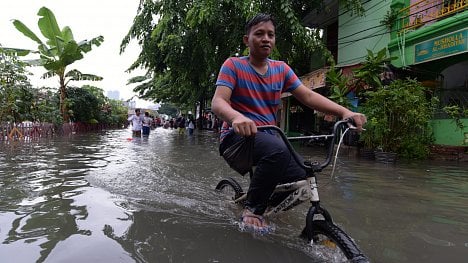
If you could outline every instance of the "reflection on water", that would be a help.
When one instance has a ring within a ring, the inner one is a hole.
[[[129,130],[111,131],[100,134],[77,135],[26,144],[0,145],[0,256],[11,262],[90,262],[325,262],[317,250],[297,237],[303,226],[307,206],[302,206],[273,220],[276,230],[272,235],[257,237],[239,231],[236,223],[240,212],[239,208],[221,202],[213,190],[219,179],[231,175],[244,182],[243,178],[229,169],[217,153],[217,136],[206,131],[192,137],[185,135],[179,136],[175,130],[156,129],[148,138],[130,138]],[[466,164],[446,163],[415,163],[392,166],[356,159],[344,150],[336,165],[333,180],[330,176],[331,168],[327,168],[319,178],[323,205],[333,214],[334,220],[351,235],[374,262],[464,262],[468,253],[468,177]],[[299,151],[307,156],[318,156],[318,151],[306,146]]]

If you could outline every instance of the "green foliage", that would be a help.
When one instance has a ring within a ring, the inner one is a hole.
[[[349,90],[348,83],[350,82],[350,78],[347,77],[342,74],[342,70],[337,71],[333,66],[327,73],[326,80],[330,85],[331,94],[330,94],[329,98],[339,104],[349,109],[353,106],[347,96]]]
[[[201,101],[212,96],[218,71],[223,62],[229,57],[246,53],[246,49],[242,41],[245,22],[256,13],[261,12],[273,14],[277,21],[277,42],[273,57],[288,62],[299,76],[309,72],[314,59],[314,50],[325,51],[318,30],[311,30],[304,27],[301,22],[313,9],[321,7],[321,2],[311,1],[289,1],[258,0],[248,1],[226,0],[171,0],[151,1],[141,1],[134,23],[121,45],[122,53],[130,41],[135,38],[141,46],[142,50],[137,60],[130,66],[129,71],[141,67],[148,70],[148,79],[143,81],[134,91],[138,92],[141,98],[151,99],[164,102],[172,102],[178,104],[192,104],[197,101]],[[349,6],[353,8],[360,5],[360,1],[350,0],[345,2],[358,4]]]
[[[457,128],[463,131],[465,127],[462,120],[460,119],[467,118],[468,118],[468,108],[463,107],[456,105],[452,105],[448,106],[445,106],[443,109],[444,112],[447,113],[450,118],[452,118],[455,123]]]
[[[357,69],[353,70],[354,76],[357,80],[355,84],[355,89],[358,94],[361,90],[365,88],[370,89],[377,89],[382,87],[381,74],[384,72],[386,65],[392,60],[396,58],[392,57],[387,57],[387,49],[383,48],[375,54],[371,50],[367,50],[367,54],[365,62]]]
[[[366,125],[366,131],[362,133],[361,138],[367,148],[377,148],[384,151],[395,152],[404,158],[422,158],[427,157],[428,152],[428,147],[432,140],[432,135],[429,124],[429,120],[431,119],[437,100],[433,98],[427,100],[426,93],[426,88],[414,79],[393,81],[389,86],[383,87],[375,91],[370,91],[366,93],[367,99],[363,106],[363,111],[369,119]]]
[[[73,121],[93,124],[98,123],[103,124],[107,124],[115,126],[121,126],[127,122],[127,114],[128,108],[123,106],[121,101],[109,99],[105,97],[102,89],[89,85],[85,85],[80,88],[76,87],[70,87],[66,90],[70,98],[67,100],[70,111],[70,116]]]
[[[50,122],[56,124],[62,123],[58,108],[58,96],[55,92],[47,88],[36,89],[31,86],[28,77],[29,73],[26,69],[27,64],[19,60],[14,52],[5,52],[0,47],[0,122],[16,122],[29,121]]]
[[[15,122],[20,122],[28,118],[30,113],[28,108],[31,98],[31,85],[28,79],[28,73],[25,68],[25,64],[17,59],[17,57],[13,54],[4,53],[2,49],[0,49],[0,73],[0,121]]]
[[[30,53],[38,54],[39,58],[27,62],[31,65],[44,67],[47,71],[43,76],[45,78],[58,76],[60,85],[59,89],[60,93],[60,106],[62,117],[68,122],[68,113],[66,101],[66,87],[69,81],[74,80],[101,80],[101,77],[90,74],[84,74],[77,70],[73,70],[67,71],[67,67],[77,61],[83,59],[83,54],[91,51],[93,45],[98,46],[103,42],[104,38],[99,36],[90,40],[85,40],[80,42],[76,42],[73,36],[72,30],[67,26],[61,29],[59,27],[53,12],[45,7],[41,7],[38,12],[39,19],[38,24],[39,29],[47,41],[44,42],[31,30],[19,20],[13,20],[13,24],[18,31],[38,44],[37,50],[28,50],[16,48],[9,48],[8,51],[15,52],[19,55],[26,55]]]
[[[99,113],[101,109],[102,104],[100,100],[93,94],[91,90],[85,88],[71,87],[67,87],[67,93],[69,97],[67,101],[70,115],[72,121],[79,122],[83,122],[88,123],[92,119],[99,119],[100,115]]]
[[[391,30],[394,24],[398,17],[398,11],[397,11],[394,9],[389,9],[386,14],[380,22],[380,24],[384,26],[389,30]]]
[[[25,63],[21,61],[16,57],[14,52],[5,52],[0,48],[0,122],[23,122],[21,121],[46,122],[53,123],[59,125],[64,122],[60,115],[59,98],[59,94],[54,90],[50,88],[33,88],[29,82]],[[93,123],[99,123],[122,126],[127,120],[127,107],[123,106],[123,102],[116,100],[111,100],[104,96],[102,89],[92,86],[86,85],[81,88],[71,87],[67,90],[69,97],[66,102],[69,107],[72,120]]]
[[[409,79],[393,81],[390,85],[384,86],[381,80],[381,76],[389,62],[395,58],[387,56],[387,51],[385,47],[376,54],[369,50],[365,61],[362,66],[354,70],[356,80],[354,85],[356,91],[363,100],[363,113],[365,113],[368,119],[366,126],[366,131],[361,134],[361,139],[367,148],[380,150],[397,153],[402,158],[410,159],[415,158],[419,159],[428,157],[429,151],[429,146],[433,140],[431,130],[428,124],[435,108],[436,98],[427,99],[426,89],[418,81]]]
[[[179,111],[177,107],[173,104],[169,103],[163,103],[159,109],[158,112],[160,114],[165,114],[169,116],[176,117]]]
[[[104,106],[107,108],[107,115],[106,123],[110,124],[111,125],[121,127],[128,122],[127,121],[128,108],[123,105],[122,101],[111,99],[109,99],[108,104]]]
[[[60,125],[64,122],[60,114],[59,101],[59,95],[56,90],[50,88],[44,87],[39,89],[34,89],[34,101],[32,106],[33,112],[32,116],[33,116],[32,120],[40,122],[47,122],[52,123],[56,125]]]

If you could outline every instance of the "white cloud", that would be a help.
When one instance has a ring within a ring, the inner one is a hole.
[[[70,27],[77,41],[94,38],[100,35],[104,35],[104,41],[100,47],[93,46],[93,50],[85,54],[83,59],[71,65],[69,69],[76,68],[82,72],[103,76],[103,81],[95,82],[75,82],[70,84],[78,86],[89,84],[102,88],[106,93],[110,90],[119,90],[121,98],[128,99],[136,94],[132,91],[134,86],[126,86],[127,80],[132,77],[143,74],[144,70],[137,70],[129,74],[124,71],[136,60],[140,50],[139,46],[132,41],[123,54],[119,55],[121,41],[128,31],[133,23],[133,19],[137,12],[139,1],[135,0],[118,0],[114,1],[92,0],[69,1],[63,0],[8,0],[2,2],[2,9],[0,15],[0,44],[5,47],[11,47],[31,49],[37,49],[36,43],[23,35],[12,25],[12,19],[19,19],[42,39],[44,39],[38,28],[37,23],[39,17],[37,13],[42,6],[49,8],[55,15],[60,28],[66,26]],[[52,78],[44,80],[38,77],[46,71],[41,68],[30,69],[35,74],[31,79],[33,86],[58,86],[57,79]],[[151,103],[141,100],[137,100],[137,107],[145,107]]]

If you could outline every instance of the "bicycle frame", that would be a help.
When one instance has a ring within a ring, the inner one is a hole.
[[[268,209],[267,210],[264,215],[267,216],[272,216],[273,214],[277,214],[281,212],[286,211],[308,200],[312,203],[319,204],[319,196],[315,176],[307,178],[306,180],[301,180],[293,183],[287,184],[278,185],[275,189],[274,193],[281,192],[279,189],[289,188],[290,190],[295,189],[292,193],[276,206]],[[283,191],[288,191],[287,189]]]
[[[320,203],[316,174],[330,164],[334,152],[335,140],[339,132],[340,127],[352,123],[347,120],[336,122],[332,135],[319,135],[322,136],[332,137],[328,150],[326,158],[322,163],[306,161],[302,162],[289,141],[293,139],[304,139],[313,138],[314,136],[304,136],[287,138],[283,132],[276,126],[269,126],[257,127],[260,129],[267,129],[276,130],[278,134],[282,137],[295,160],[306,172],[306,178],[295,182],[281,184],[276,186],[274,193],[270,198],[270,203],[263,216],[271,216],[288,210],[302,203],[308,199],[311,203],[306,216],[306,224],[302,231],[300,236],[313,243],[324,245],[333,249],[340,250],[345,257],[351,262],[362,263],[369,263],[368,259],[349,235],[334,223],[330,214]],[[241,205],[248,195],[242,190],[242,186],[233,178],[228,178],[220,181],[216,187],[217,190],[229,189],[233,190],[235,194],[232,200]],[[289,192],[286,197],[276,205],[277,197],[283,197],[274,194],[283,192]],[[349,128],[342,133],[343,137]]]
[[[341,126],[349,123],[349,120],[343,120],[336,123],[333,130],[333,133],[328,135],[313,135],[309,136],[287,137],[286,136],[281,129],[276,126],[259,126],[259,130],[266,129],[276,130],[284,140],[288,148],[298,164],[307,171],[307,178],[299,181],[277,185],[273,193],[276,193],[294,191],[277,205],[273,207],[268,207],[264,215],[267,216],[271,216],[288,210],[308,200],[309,200],[317,212],[323,212],[320,206],[320,201],[315,173],[322,171],[322,169],[330,164],[334,150],[334,140],[336,137]],[[327,157],[323,163],[319,163],[301,162],[298,155],[290,143],[289,140],[307,139],[311,139],[314,138],[333,138],[329,146]],[[246,199],[247,194],[244,194],[233,202],[239,202]],[[330,215],[324,215],[327,217]]]

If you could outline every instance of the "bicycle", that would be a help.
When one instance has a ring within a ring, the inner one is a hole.
[[[334,126],[332,134],[326,135],[319,135],[292,137],[288,138],[280,128],[271,125],[258,127],[259,130],[266,129],[276,130],[285,142],[292,155],[302,168],[306,170],[307,175],[306,179],[284,184],[277,185],[270,199],[269,204],[264,216],[269,217],[286,211],[308,200],[311,204],[306,217],[306,224],[300,235],[314,244],[320,244],[325,246],[342,252],[346,258],[352,262],[370,262],[350,236],[336,224],[334,223],[330,214],[320,203],[316,174],[320,172],[331,163],[335,147],[335,141],[342,128],[352,123],[348,120],[343,120],[337,122]],[[326,158],[323,163],[306,161],[302,162],[298,154],[294,149],[289,140],[318,138],[318,136],[325,138],[332,138],[328,149]],[[229,199],[237,204],[242,205],[245,200],[247,195],[243,190],[240,184],[233,178],[229,177],[220,181],[217,185],[216,190],[228,195]],[[279,202],[273,200],[274,194],[289,192],[289,194]],[[344,135],[349,128],[348,128],[341,134]]]

